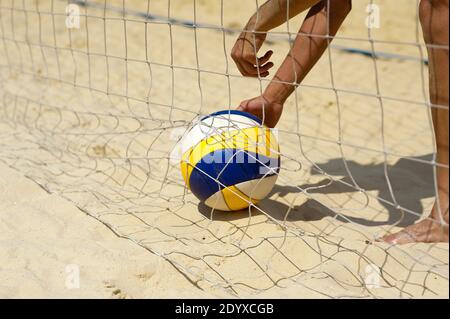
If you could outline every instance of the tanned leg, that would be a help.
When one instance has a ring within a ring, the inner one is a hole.
[[[424,35],[425,41],[428,46],[430,87],[430,98],[432,106],[432,115],[435,132],[437,148],[437,162],[445,166],[437,166],[437,177],[438,192],[435,203],[429,218],[408,227],[398,233],[384,237],[384,241],[396,244],[403,244],[415,242],[449,242],[449,172],[448,168],[449,162],[449,55],[448,47],[449,43],[449,10],[448,5],[450,0],[422,0],[420,6],[420,18]]]

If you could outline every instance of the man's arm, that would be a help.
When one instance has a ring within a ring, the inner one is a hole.
[[[301,82],[324,53],[332,39],[336,34],[351,9],[351,0],[330,0],[330,5],[328,9],[326,0],[314,6],[309,12],[305,20],[300,29],[296,39],[288,55],[277,72],[274,78],[267,88],[264,95],[270,100],[276,101],[283,104],[286,100],[295,89],[295,85]]]
[[[262,58],[257,58],[257,54],[266,38],[266,32],[282,24],[291,18],[297,15],[321,0],[269,0],[258,8],[257,12],[250,18],[246,26],[233,47],[231,55],[241,73],[245,76],[257,77],[258,76],[265,77],[269,75],[268,71],[274,64],[268,62],[273,52],[269,50]]]
[[[295,89],[296,85],[301,82],[323,54],[332,38],[336,33],[351,9],[351,0],[324,0],[311,8],[303,24],[289,53],[277,72],[274,78],[268,86],[262,96],[242,102],[239,109],[253,114],[264,120],[264,123],[270,127],[274,127],[277,123],[281,115],[285,101]]]
[[[275,28],[286,22],[288,20],[321,1],[319,0],[270,0],[265,2],[250,19],[244,30],[249,31],[266,32]],[[287,15],[289,11],[289,18]]]

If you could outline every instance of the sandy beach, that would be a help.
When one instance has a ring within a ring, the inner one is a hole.
[[[288,101],[278,128],[283,167],[271,196],[249,211],[230,213],[212,212],[185,189],[178,162],[170,157],[181,135],[196,116],[234,107],[244,100],[258,95],[268,82],[241,77],[229,54],[239,30],[255,10],[255,1],[217,1],[188,1],[151,1],[128,0],[124,14],[122,1],[108,1],[108,8],[102,7],[104,1],[90,1],[91,6],[81,7],[80,29],[66,29],[65,1],[39,1],[16,4],[3,2],[0,11],[0,231],[0,298],[213,298],[217,297],[294,298],[448,298],[448,270],[449,248],[447,243],[394,246],[373,241],[378,237],[397,230],[427,217],[435,197],[432,161],[435,152],[428,109],[427,66],[420,60],[426,57],[417,17],[416,0],[377,1],[381,9],[381,27],[368,33],[365,23],[367,1],[354,1],[353,10],[329,50]],[[274,49],[273,63],[279,67],[289,47],[287,30],[295,34],[304,15],[274,30],[262,50]],[[375,50],[404,57],[373,59],[364,54],[350,54],[341,48],[372,49],[368,37],[373,38]],[[177,23],[186,20],[200,24],[198,29]],[[148,12],[157,18],[149,21],[142,16]],[[79,286],[70,280],[78,271]]]

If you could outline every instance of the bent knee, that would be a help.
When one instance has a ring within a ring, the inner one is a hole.
[[[352,9],[352,0],[333,0],[330,5],[334,12],[334,10],[336,10],[346,16],[347,15],[349,14]]]
[[[446,35],[446,31],[444,31],[448,29],[448,13],[445,16],[445,12],[448,12],[448,8],[449,4],[449,0],[421,0],[419,8],[419,16],[423,31],[426,43],[443,44],[447,44],[448,40]]]
[[[352,9],[352,0],[347,0],[346,7],[347,12],[349,13]]]
[[[431,6],[432,4],[433,8],[437,8],[441,9],[448,8],[449,4],[449,0],[431,0]]]
[[[421,0],[419,10],[422,11],[420,12],[425,11],[424,13],[429,12],[433,9],[443,9],[448,8],[449,4],[449,0]]]
[[[348,14],[352,9],[352,0],[338,0],[337,3],[342,10],[343,11]]]

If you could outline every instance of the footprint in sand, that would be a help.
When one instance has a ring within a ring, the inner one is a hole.
[[[128,298],[128,295],[115,285],[115,283],[111,281],[104,281],[104,287],[111,293],[111,297],[115,299],[124,299]]]

